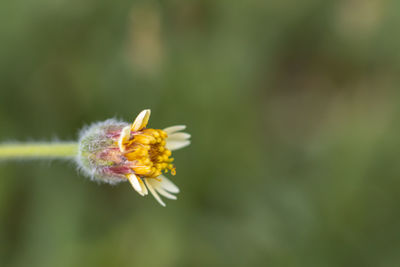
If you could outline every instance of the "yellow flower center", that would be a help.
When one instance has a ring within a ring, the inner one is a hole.
[[[125,156],[129,161],[133,162],[132,170],[139,176],[150,178],[157,178],[163,171],[166,172],[170,171],[172,175],[176,174],[175,166],[172,163],[174,159],[170,157],[172,152],[165,147],[166,143],[167,133],[159,129],[144,129],[140,131],[133,132],[131,138],[124,143],[124,147],[126,148]]]

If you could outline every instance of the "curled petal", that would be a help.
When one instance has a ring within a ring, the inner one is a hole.
[[[127,126],[122,129],[118,142],[118,145],[121,152],[125,152],[126,149],[124,144],[130,139],[130,126]]]
[[[139,181],[140,177],[139,179],[135,174],[131,173],[132,174],[128,174],[127,177],[132,186],[137,192],[143,196],[145,194],[142,191],[142,186],[141,186]]]
[[[138,131],[146,127],[148,123],[150,116],[151,112],[150,109],[145,109],[147,110],[143,110],[136,118],[134,122],[131,127],[131,131]]]

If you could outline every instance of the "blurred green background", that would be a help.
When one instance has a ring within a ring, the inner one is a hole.
[[[161,128],[175,124],[187,124],[193,140],[191,147],[175,152],[177,174],[172,180],[182,189],[177,201],[168,201],[164,209],[151,196],[142,198],[126,183],[114,187],[92,183],[77,172],[74,165],[63,162],[0,162],[0,266],[360,266],[400,266],[400,163],[400,94],[398,89],[400,64],[400,2],[393,0],[310,0],[298,1],[280,0],[220,1],[204,0],[129,1],[1,0],[0,8],[0,141],[28,141],[75,140],[82,125],[112,117],[130,121],[144,108],[152,108],[151,126]]]

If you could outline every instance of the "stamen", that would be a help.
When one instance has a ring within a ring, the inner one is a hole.
[[[153,178],[158,177],[161,173],[170,171],[173,176],[176,172],[173,164],[171,164],[174,158],[170,158],[171,154],[171,151],[165,148],[167,135],[164,131],[157,129],[145,129],[131,133],[131,137],[122,144],[126,149],[127,153],[125,155],[126,158],[133,163],[132,170],[138,175],[142,177]]]

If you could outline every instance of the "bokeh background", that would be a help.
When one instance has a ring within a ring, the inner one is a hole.
[[[82,125],[112,117],[130,121],[144,108],[152,108],[151,126],[161,128],[175,124],[187,124],[194,144],[175,153],[177,173],[173,180],[181,189],[178,201],[168,201],[164,209],[152,197],[142,198],[126,183],[115,187],[93,183],[78,173],[71,162],[0,162],[0,266],[324,266],[400,266],[400,163],[400,96],[399,92],[400,48],[400,2],[395,0],[268,0],[233,1],[229,0],[142,0],[86,0],[1,0],[0,6],[0,141],[30,141],[75,140]]]

